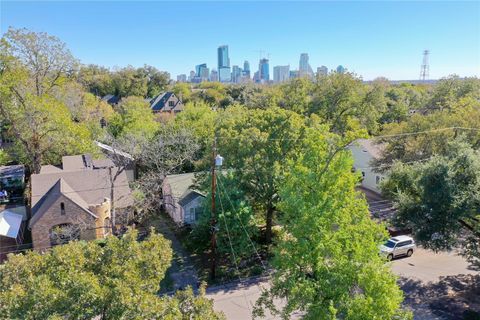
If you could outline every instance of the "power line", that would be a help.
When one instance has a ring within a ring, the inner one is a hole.
[[[224,194],[226,194],[227,198],[228,199],[236,217],[250,242],[250,243],[254,250],[261,263],[264,270],[268,272],[268,270],[263,261],[250,236],[243,223],[238,215],[238,211],[237,213],[234,209],[235,207],[223,184],[223,182],[221,182],[221,179],[218,179],[219,185],[224,190]]]
[[[480,128],[464,127],[453,126],[451,127],[447,127],[427,130],[414,132],[409,132],[393,134],[381,135],[376,136],[372,136],[371,139],[385,138],[398,137],[416,135],[429,133],[434,132],[439,132],[451,130],[463,130],[480,131]],[[306,137],[300,138],[271,138],[267,137],[267,138],[261,140],[274,141],[295,141],[304,140]],[[221,140],[231,140],[240,139],[244,136],[238,136],[232,137],[220,136],[216,136]]]
[[[227,232],[227,236],[229,241],[230,246],[234,261],[234,262],[237,272],[238,277],[240,282],[242,281],[240,272],[236,258],[236,257],[232,243],[228,226],[226,221],[225,214],[225,213],[222,200],[220,194],[219,199],[220,203],[222,212],[224,214],[222,214],[225,226]],[[251,313],[251,309],[247,298],[244,292],[244,296],[247,307],[250,313]]]
[[[356,169],[369,169],[382,168],[386,168],[391,167],[395,165],[395,163],[391,163],[393,164],[387,164],[376,166],[358,167],[353,167]],[[399,163],[405,164],[409,164],[423,162],[433,159],[436,156],[431,156],[431,157],[424,159],[419,160],[415,160],[403,162],[400,161]]]

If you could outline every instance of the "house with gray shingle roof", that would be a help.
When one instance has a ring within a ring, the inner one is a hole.
[[[172,92],[169,91],[162,93],[157,96],[150,101],[151,110],[155,113],[164,113],[166,112],[175,114],[176,113],[183,111],[184,107],[183,102]]]
[[[118,217],[122,212],[127,212],[133,204],[133,200],[125,171],[115,166],[110,162],[105,165],[104,161],[93,160],[90,155],[63,156],[61,166],[43,166],[39,174],[32,174],[31,179],[31,198],[32,216],[29,223],[29,228],[32,232],[32,240],[34,249],[43,249],[55,244],[52,237],[53,230],[66,227],[74,227],[78,229],[77,239],[90,240],[102,238],[109,234],[111,230],[110,222],[112,207],[114,207]]]
[[[162,188],[163,196],[163,204],[165,211],[169,214],[173,221],[179,225],[191,224],[195,224],[198,220],[203,211],[202,209],[202,205],[206,195],[194,188],[195,180],[195,173],[185,173],[183,174],[168,175],[164,180]]]

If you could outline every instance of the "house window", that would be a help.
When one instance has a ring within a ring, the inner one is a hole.
[[[378,185],[379,184],[381,180],[380,181],[380,176],[377,175],[376,178],[376,184]]]
[[[185,222],[187,223],[191,223],[195,221],[195,208],[193,207],[191,207],[185,215]]]
[[[65,206],[63,202],[60,203],[61,215],[65,215]]]
[[[189,208],[188,212],[185,213],[185,223],[192,223],[196,222],[199,218],[202,211],[201,208],[196,207],[192,207],[190,208]]]
[[[169,107],[173,107],[174,105],[174,101],[169,101],[168,103]]]
[[[80,226],[73,224],[66,223],[68,224],[62,224],[54,226],[50,231],[50,243],[52,246],[64,244],[74,240],[80,240]]]

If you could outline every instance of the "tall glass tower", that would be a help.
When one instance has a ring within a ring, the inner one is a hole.
[[[228,46],[226,45],[221,45],[223,46],[219,46],[217,51],[218,53],[218,68],[219,78],[220,82],[231,82],[230,62],[228,50]]]
[[[313,77],[313,71],[309,63],[309,57],[307,53],[303,53],[300,55],[299,68],[299,76],[302,77],[309,77],[309,78]]]
[[[250,78],[250,66],[248,61],[244,61],[243,69],[243,73],[244,77],[249,78]]]
[[[259,78],[260,82],[268,82],[270,78],[269,77],[269,60],[265,58],[261,59],[260,58],[259,67]]]

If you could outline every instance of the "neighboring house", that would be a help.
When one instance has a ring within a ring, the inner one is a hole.
[[[0,209],[0,263],[6,259],[8,253],[14,253],[23,242],[24,236],[24,232],[27,219],[26,211],[24,206],[20,206],[16,207],[9,207],[2,211]]]
[[[151,100],[150,104],[151,108],[154,113],[166,113],[175,114],[179,112],[183,111],[184,107],[183,102],[172,92],[168,91],[159,95]]]
[[[9,200],[22,198],[25,185],[25,167],[22,165],[13,165],[9,166],[0,166],[0,191],[6,190],[8,194]]]
[[[123,166],[129,182],[133,182],[137,178],[136,163],[134,158],[130,154],[114,148],[111,146],[104,144],[100,142],[96,141],[96,144],[108,158],[104,160],[104,167],[113,166],[121,167]],[[100,162],[100,159],[95,161]]]
[[[105,96],[100,99],[102,100],[113,106],[117,105],[121,99],[121,97],[110,94],[109,94]]]
[[[75,239],[90,240],[103,238],[111,232],[111,208],[114,204],[117,217],[131,208],[133,200],[126,173],[111,165],[111,160],[92,160],[91,155],[79,155],[62,157],[62,166],[58,167],[50,165],[42,166],[40,173],[31,175],[31,197],[32,217],[29,223],[29,228],[32,233],[33,249],[43,249]],[[118,176],[114,180],[112,189],[112,180],[118,172]]]
[[[192,188],[195,181],[195,173],[187,173],[183,174],[170,175],[165,178],[162,186],[163,198],[163,205],[165,210],[178,225],[193,224],[197,222],[202,212],[202,203],[205,197],[205,195],[199,191]]]
[[[354,160],[354,170],[361,173],[362,177],[361,186],[375,192],[380,193],[380,183],[385,177],[386,175],[376,172],[373,164],[373,160],[378,159],[381,155],[385,145],[374,143],[373,139],[358,139],[347,147],[351,150]]]

